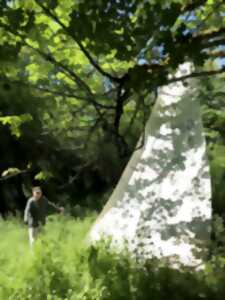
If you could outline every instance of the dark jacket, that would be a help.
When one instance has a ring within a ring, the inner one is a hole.
[[[44,225],[46,221],[46,218],[49,208],[52,207],[56,210],[60,210],[59,209],[56,205],[52,203],[44,196],[43,196],[38,200],[37,200],[33,197],[29,198],[25,209],[24,216],[24,222],[28,224],[29,227],[37,227],[40,225]]]

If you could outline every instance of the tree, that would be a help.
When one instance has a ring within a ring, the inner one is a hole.
[[[146,118],[149,114],[159,87],[170,82],[180,80],[184,80],[188,77],[174,78],[174,73],[178,65],[186,61],[192,61],[196,68],[189,77],[197,77],[213,75],[224,72],[224,68],[219,62],[218,69],[210,68],[208,62],[224,58],[225,30],[224,1],[214,0],[157,0],[139,1],[133,0],[115,1],[67,0],[63,1],[51,0],[6,0],[0,2],[0,58],[1,62],[0,75],[5,96],[7,89],[16,90],[18,86],[25,91],[29,91],[30,96],[25,98],[20,95],[23,110],[15,112],[4,109],[1,118],[1,123],[7,124],[20,135],[20,130],[31,124],[25,112],[39,119],[41,126],[36,125],[40,130],[38,137],[45,137],[47,141],[51,135],[59,150],[68,149],[66,156],[74,150],[77,155],[75,162],[79,161],[78,165],[68,178],[69,184],[85,166],[94,164],[99,168],[96,161],[101,162],[102,148],[108,159],[118,163],[118,155],[109,147],[115,145],[120,156],[127,156],[134,149],[137,137],[143,129]],[[29,98],[37,100],[33,108]],[[17,102],[15,95],[12,105]],[[101,170],[107,170],[104,165]],[[4,98],[9,105],[10,101]]]
[[[225,221],[224,196],[225,198],[224,187],[223,189],[225,178],[225,117],[224,80],[225,80],[223,75],[218,78],[210,78],[200,81],[198,87],[198,91],[195,97],[197,97],[201,100],[202,104],[202,114],[205,130],[208,147],[208,153],[210,162],[211,170],[212,185],[213,199],[213,206],[214,212],[218,214],[222,214]]]
[[[203,0],[192,1],[188,0],[184,1],[175,0],[165,1],[94,1],[88,0],[82,1],[22,0],[2,1],[0,23],[2,44],[1,48],[2,56],[16,56],[17,67],[7,64],[2,67],[2,73],[10,81],[16,80],[33,88],[34,92],[45,96],[51,94],[59,101],[65,101],[69,99],[77,109],[74,118],[87,125],[89,141],[91,133],[99,128],[110,133],[124,150],[126,146],[122,117],[126,110],[139,110],[143,109],[147,96],[156,91],[158,87],[172,81],[181,80],[186,78],[169,78],[179,64],[190,60],[194,62],[196,69],[189,77],[193,77],[216,74],[224,71],[224,67],[218,70],[204,70],[204,64],[207,60],[225,56],[223,50],[225,29],[224,24],[224,14],[225,6],[223,1]]]

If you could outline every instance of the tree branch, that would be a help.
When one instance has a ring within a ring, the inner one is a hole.
[[[168,80],[167,83],[167,84],[179,81],[183,81],[187,79],[201,77],[217,75],[225,72],[225,67],[224,67],[219,70],[206,71],[198,72],[194,72],[188,75],[183,76],[179,77],[175,77]]]
[[[54,65],[58,66],[61,71],[62,72],[66,75],[70,77],[78,86],[86,90],[86,91],[89,95],[93,96],[90,88],[77,74],[62,63],[56,60],[49,50],[49,53],[46,53],[39,48],[36,48],[28,43],[26,40],[26,36],[16,31],[9,26],[0,22],[0,26],[12,34],[21,38],[24,45],[36,52],[43,58]]]
[[[224,58],[225,56],[225,51],[214,51],[216,52],[211,52],[207,55],[210,57],[215,58]]]
[[[204,19],[202,20],[201,21],[196,27],[197,30],[199,30],[204,24],[213,14],[223,3],[224,5],[224,1],[223,0],[220,2],[216,2],[215,0],[215,6],[212,6],[212,10],[208,13]]]
[[[100,110],[101,104],[95,101],[95,97],[92,92],[90,88],[77,74],[62,63],[56,60],[52,54],[50,53],[46,53],[38,48],[36,48],[30,45],[26,40],[26,36],[20,33],[15,31],[9,26],[0,22],[0,27],[4,28],[7,31],[11,33],[16,36],[16,35],[20,37],[21,38],[24,45],[36,52],[43,58],[47,61],[53,64],[54,66],[58,66],[61,72],[68,76],[81,88],[86,91],[87,95],[87,98],[90,103],[92,103],[97,112],[100,117],[102,116],[102,112]]]
[[[123,112],[123,108],[125,100],[129,97],[130,93],[130,90],[128,89],[124,91],[123,90],[123,84],[120,84],[118,88],[117,96],[116,109],[114,124],[115,132],[119,134],[119,130],[120,120],[122,116]]]
[[[0,181],[4,181],[17,176],[22,174],[30,172],[30,170],[24,169],[26,170],[21,170],[18,172],[4,176],[0,177]]]
[[[204,32],[200,34],[194,34],[192,40],[200,41],[198,40],[204,41],[206,38],[207,40],[212,39],[218,37],[223,34],[225,34],[225,27],[223,27],[217,30],[214,30],[210,32],[205,32],[204,34]]]
[[[52,13],[50,9],[49,9],[38,0],[35,0],[35,1],[39,7],[41,7],[44,12],[50,17],[59,25],[60,25],[63,30],[76,42],[80,49],[83,53],[94,68],[102,75],[109,78],[110,79],[115,82],[120,82],[120,78],[115,77],[110,74],[102,69],[91,55],[83,45],[75,36],[68,27],[63,24],[59,18],[53,13]]]
[[[80,96],[80,95],[72,93],[68,93],[60,91],[54,90],[49,89],[49,88],[36,85],[33,85],[28,82],[21,81],[17,80],[11,80],[7,77],[3,77],[2,79],[6,81],[10,84],[14,84],[26,86],[28,88],[32,88],[41,91],[46,92],[51,94],[69,98],[74,98],[80,100],[89,101],[89,98]],[[96,106],[103,109],[115,109],[115,106],[105,105],[95,101]],[[92,104],[91,102],[90,104]]]
[[[184,7],[182,10],[183,12],[192,11],[201,6],[202,5],[203,5],[208,1],[206,0],[195,0],[193,1],[189,4],[185,6]]]
[[[203,42],[203,44],[204,48],[209,48],[213,47],[224,46],[225,44],[225,38],[221,38],[223,39],[218,39],[211,41],[208,42],[204,44]]]

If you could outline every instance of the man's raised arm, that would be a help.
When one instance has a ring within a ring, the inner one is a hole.
[[[56,210],[57,212],[62,213],[64,212],[64,207],[60,207],[58,206],[54,203],[50,201],[46,198],[48,205]]]

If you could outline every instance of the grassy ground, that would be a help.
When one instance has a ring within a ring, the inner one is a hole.
[[[225,300],[225,287],[224,283],[225,273],[225,248],[220,246],[220,253],[213,256],[204,270],[198,272],[185,268],[177,270],[172,269],[161,261],[153,260],[148,261],[143,265],[138,265],[126,252],[118,254],[109,249],[108,244],[103,242],[95,248],[87,244],[87,233],[96,216],[88,216],[82,220],[78,220],[71,217],[61,216],[51,216],[43,232],[36,243],[33,251],[29,250],[27,231],[27,227],[17,219],[11,219],[7,221],[0,221],[0,300],[67,300],[164,300],[169,297],[174,300]]]
[[[0,300],[13,299],[28,299],[23,297],[25,292],[29,300],[28,294],[29,287],[35,288],[35,294],[31,293],[30,298],[43,300],[47,297],[46,293],[54,293],[54,287],[50,288],[48,285],[49,278],[54,274],[59,277],[59,286],[64,276],[70,278],[75,272],[74,268],[81,256],[82,252],[85,253],[87,246],[86,239],[87,233],[95,217],[88,217],[81,221],[73,218],[61,216],[50,216],[48,222],[36,243],[32,252],[29,246],[27,228],[22,222],[17,219],[13,218],[6,221],[0,220],[0,234],[1,238],[0,245]],[[45,292],[39,294],[38,289]],[[65,285],[69,288],[70,284],[69,282]],[[61,285],[59,289],[64,289]],[[54,284],[58,287],[56,281]]]

